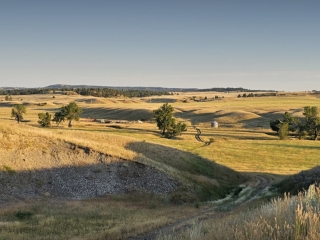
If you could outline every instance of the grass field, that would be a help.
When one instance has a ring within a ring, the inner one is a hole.
[[[13,96],[13,101],[0,101],[0,146],[3,150],[0,165],[8,167],[14,172],[46,167],[58,167],[52,163],[37,161],[22,165],[12,158],[40,149],[49,151],[50,142],[58,141],[71,143],[130,161],[135,161],[153,166],[178,179],[186,185],[195,184],[204,190],[200,194],[206,195],[206,186],[214,187],[220,197],[227,193],[223,189],[228,187],[232,181],[236,185],[248,180],[252,176],[261,174],[277,182],[285,177],[319,165],[320,141],[300,140],[293,138],[281,142],[269,128],[269,122],[282,116],[287,111],[298,117],[302,117],[303,106],[319,106],[320,100],[319,96],[305,93],[274,97],[237,98],[238,93],[181,93],[174,95],[150,98],[119,98],[109,99],[57,94],[37,95]],[[73,236],[79,239],[101,239],[111,236],[116,239],[122,239],[166,224],[199,211],[194,205],[176,206],[168,202],[168,198],[149,196],[145,199],[138,197],[119,196],[120,200],[114,197],[84,201],[55,204],[48,202],[39,204],[11,205],[2,209],[0,223],[4,227],[1,235],[11,239],[15,236],[30,239],[36,235],[29,235],[38,224],[44,227],[41,233],[36,231],[40,240],[49,235],[51,239],[68,239]],[[152,111],[168,101],[175,109],[175,117],[188,125],[187,131],[172,139],[162,138],[159,134],[155,123],[152,119]],[[83,110],[80,122],[74,123],[73,128],[68,128],[66,122],[59,127],[43,128],[37,123],[37,113],[48,111],[53,114],[71,101],[75,101]],[[26,122],[18,124],[10,116],[12,105],[21,103],[27,106]],[[71,220],[63,231],[53,233],[50,227],[50,223],[57,223],[69,216]],[[29,219],[20,221],[15,215],[18,210],[29,211],[34,215]],[[191,127],[194,123],[202,132],[201,139],[212,142],[207,146],[195,139],[196,131]],[[114,120],[125,120],[125,123],[106,123],[90,122],[91,118]],[[210,128],[211,120],[217,120],[220,128]],[[131,224],[133,218],[140,219],[138,225]],[[109,227],[101,227],[104,221],[110,222]],[[80,208],[86,209],[82,216],[78,216]],[[203,99],[206,95],[207,101],[195,101],[191,99]],[[63,164],[69,165],[74,163],[66,160]],[[104,204],[115,207],[107,209]],[[222,96],[218,99],[213,99],[216,95]],[[142,123],[136,122],[141,119],[146,120]],[[119,212],[116,217],[111,212]]]

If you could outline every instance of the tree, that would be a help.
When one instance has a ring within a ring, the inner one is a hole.
[[[50,127],[51,125],[51,113],[50,115],[47,111],[46,113],[39,113],[38,116],[39,119],[38,122],[42,127]]]
[[[174,108],[170,105],[168,103],[164,103],[159,109],[155,110],[154,111],[154,117],[156,118],[157,126],[161,132],[162,136],[164,136],[167,130],[174,121],[173,114]]]
[[[320,120],[318,108],[314,106],[313,107],[307,106],[303,108],[305,109],[304,110],[303,114],[305,117],[305,121],[306,121],[305,125],[305,129],[313,139],[314,140],[316,140],[319,134],[320,128]]]
[[[70,102],[67,106],[63,106],[60,111],[60,112],[55,113],[55,115],[53,119],[57,124],[57,127],[62,121],[69,120],[68,127],[72,127],[72,122],[73,120],[77,121],[79,120],[79,116],[82,112],[82,109],[74,102]]]
[[[286,112],[285,113],[282,120],[277,119],[277,120],[270,121],[270,128],[274,131],[276,131],[278,135],[281,140],[286,139],[289,132],[296,132],[299,128],[301,124],[298,118],[292,116],[290,113]]]
[[[287,137],[289,132],[289,123],[287,122],[281,122],[279,125],[279,129],[278,133],[280,140],[284,140],[288,138]]]
[[[182,131],[186,131],[186,124],[184,123],[179,123],[181,122],[176,123],[176,121],[173,115],[174,108],[170,105],[168,103],[164,104],[158,109],[154,111],[154,116],[156,119],[157,125],[162,135],[170,138],[179,134],[181,134]]]
[[[181,134],[182,131],[186,131],[187,130],[186,128],[186,124],[184,123],[179,122],[179,123],[173,125],[172,128],[173,126],[172,131],[172,136],[178,135],[182,135]]]
[[[56,112],[53,119],[51,120],[55,122],[56,122],[56,123],[58,127],[60,123],[65,120],[65,118],[64,114],[60,111],[61,112]]]
[[[281,121],[277,119],[278,120],[274,120],[270,121],[270,127],[272,130],[277,132],[278,135],[279,133],[279,129],[280,129],[279,125],[281,122]]]
[[[6,95],[5,100],[6,101],[12,101],[12,97],[10,95]]]
[[[21,104],[17,104],[19,105],[14,105],[14,107],[12,109],[11,116],[15,118],[18,121],[16,122],[20,123],[22,119],[23,121],[23,114],[27,113],[26,112],[26,106],[25,106]]]

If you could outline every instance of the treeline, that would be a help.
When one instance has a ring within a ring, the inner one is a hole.
[[[276,92],[266,93],[255,93],[255,94],[251,92],[252,93],[244,93],[241,95],[240,93],[237,97],[239,98],[244,97],[258,97],[273,96],[277,96],[277,93]]]
[[[121,90],[105,88],[65,88],[57,90],[58,89],[42,88],[30,88],[26,89],[18,89],[4,90],[0,90],[0,95],[5,95],[9,96],[14,95],[21,95],[44,94],[51,93],[56,94],[58,91],[63,93],[68,94],[72,92],[85,96],[106,97],[104,98],[113,97],[142,97],[155,96],[168,95],[171,93],[165,91],[161,92],[157,91],[141,90]]]
[[[48,92],[48,89],[38,88],[21,88],[23,89],[18,89],[2,90],[1,88],[0,93],[0,95],[9,95],[7,96],[14,95],[25,95],[40,94],[44,94]]]
[[[131,89],[125,90],[121,90],[106,88],[76,88],[78,89],[73,89],[73,91],[81,95],[85,96],[106,97],[106,98],[111,97],[139,97],[158,96],[165,95],[169,95],[170,93],[169,92],[165,92],[145,90],[135,90]]]
[[[223,92],[276,92],[273,90],[253,90],[247,89],[240,87],[232,88],[234,87],[222,87],[206,88],[202,89],[196,88],[176,88],[154,87],[131,87],[103,86],[81,85],[74,85],[54,84],[56,85],[51,85],[46,87],[46,88],[55,89],[59,89],[70,88],[74,89],[83,88],[104,88],[120,90],[143,90],[157,92],[204,92],[208,91]]]
[[[223,92],[276,92],[273,90],[253,90],[242,88],[241,87],[235,88],[228,87],[226,88],[217,88],[201,89],[197,89],[192,91],[201,91],[199,92],[206,91]]]

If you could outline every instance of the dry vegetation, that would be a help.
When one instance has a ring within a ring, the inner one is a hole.
[[[320,238],[320,188],[312,185],[309,190],[296,196],[285,195],[284,198],[273,199],[270,203],[264,203],[262,206],[251,209],[243,209],[233,214],[221,214],[218,218],[214,218],[206,221],[198,222],[182,233],[176,234],[163,234],[157,237],[157,240],[169,240],[173,239],[211,240],[230,239],[245,240],[268,239],[275,239],[279,240],[288,239],[303,239],[316,240]]]
[[[124,160],[138,162],[154,167],[174,178],[182,184],[174,197],[186,200],[200,201],[209,197],[214,199],[223,197],[229,190],[231,186],[243,183],[252,176],[259,174],[278,182],[289,175],[318,166],[319,143],[315,141],[300,141],[296,139],[281,141],[269,130],[269,120],[279,118],[286,110],[298,117],[302,117],[302,107],[307,106],[319,106],[319,96],[306,94],[278,97],[236,98],[237,93],[187,93],[173,96],[139,99],[109,99],[56,94],[40,95],[13,96],[13,101],[0,101],[0,168],[13,177],[16,172],[76,165],[80,163],[72,156],[61,158],[59,162],[51,161],[53,147],[69,143]],[[6,239],[103,239],[121,239],[141,233],[169,223],[198,211],[193,205],[177,206],[170,203],[170,197],[130,195],[129,196],[107,197],[82,201],[57,202],[42,197],[36,204],[29,202],[11,205],[1,209],[1,235]],[[182,235],[161,235],[162,239],[316,239],[319,234],[314,228],[318,226],[319,192],[315,190],[313,195],[318,196],[314,202],[318,205],[301,204],[308,197],[278,199],[269,204],[241,215],[243,209],[230,214],[220,213],[224,221],[203,222]],[[175,117],[189,125],[187,132],[173,139],[160,138],[152,118],[152,111],[167,101],[171,102],[175,110]],[[46,111],[53,113],[71,101],[75,101],[84,109],[81,121],[70,130],[66,126],[43,129],[37,123],[37,114]],[[18,124],[9,117],[13,104],[22,103],[28,106],[25,119],[31,121]],[[194,139],[195,131],[190,124],[195,124],[202,130],[202,139],[213,142],[207,147]],[[119,120],[129,120],[127,123],[105,124],[87,121],[88,118]],[[16,215],[18,211],[29,212],[33,215],[20,220]],[[81,164],[96,164],[95,160],[83,158]],[[219,128],[215,129],[210,127],[211,120],[218,120]],[[202,102],[191,100],[195,97],[202,100],[206,96],[207,100]],[[308,225],[308,237],[301,235]],[[227,234],[220,231],[228,227]],[[141,119],[148,120],[141,123],[136,122]],[[217,95],[225,98],[213,99]],[[196,195],[201,196],[197,200],[193,199]],[[192,196],[184,194],[191,191]],[[304,206],[303,210],[297,206]]]

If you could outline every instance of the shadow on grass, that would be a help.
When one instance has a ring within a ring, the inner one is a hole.
[[[231,169],[194,154],[177,149],[152,143],[144,142],[132,142],[126,145],[126,148],[138,153],[142,157],[155,161],[158,168],[164,171],[168,171],[173,177],[184,180],[187,186],[191,184],[191,189],[186,190],[198,197],[199,201],[203,201],[217,199],[225,197],[225,195],[229,193],[231,189],[247,180],[246,176]]]
[[[121,120],[129,120],[127,121],[140,120],[151,119],[152,117],[152,111],[150,110],[144,109],[140,109],[118,108],[106,108],[96,107],[92,108],[88,107],[84,107],[82,108],[83,112],[81,115],[82,118],[100,118],[104,119]]]
[[[293,142],[287,143],[282,143],[279,141],[276,142],[278,143],[256,143],[256,145],[267,146],[271,146],[285,148],[283,149],[288,148],[305,149],[305,150],[310,149],[319,149],[320,151],[320,146],[315,146],[307,145],[309,146],[296,144],[299,143],[301,141],[305,141],[303,142],[309,141],[314,142],[314,140],[302,140],[298,141],[298,140]]]

